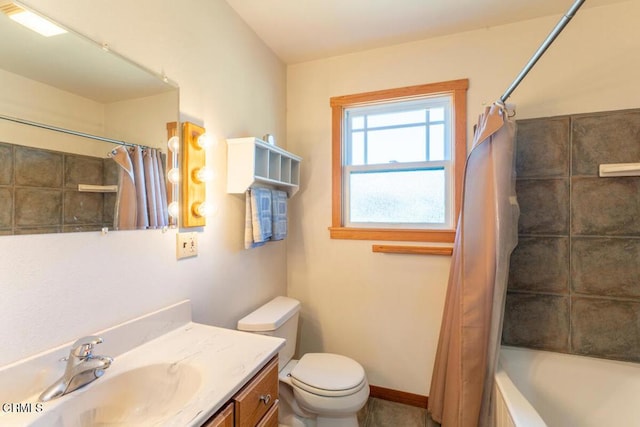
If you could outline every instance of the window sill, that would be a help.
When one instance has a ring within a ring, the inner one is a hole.
[[[372,245],[372,252],[395,254],[431,255],[451,256],[453,252],[453,248],[449,247],[416,246],[388,245]]]
[[[415,242],[426,242],[453,243],[455,238],[455,230],[428,230],[406,229],[368,229],[340,227],[329,227],[330,238],[335,239],[360,240],[408,241]]]

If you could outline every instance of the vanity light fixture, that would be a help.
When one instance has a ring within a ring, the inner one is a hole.
[[[206,217],[210,209],[206,199],[206,183],[213,178],[213,171],[205,167],[206,157],[206,150],[208,139],[205,135],[205,129],[188,121],[183,124],[183,147],[181,167],[182,171],[182,227],[196,227],[206,225]]]
[[[55,24],[39,15],[24,8],[12,2],[2,2],[0,5],[0,11],[7,15],[12,20],[46,37],[67,33],[67,31]]]
[[[169,138],[167,143],[169,154],[167,161],[167,168],[169,169],[167,173],[167,180],[169,181],[168,190],[168,200],[170,200],[168,207],[169,221],[170,225],[177,226],[180,209],[179,198],[180,170],[179,165],[180,138],[177,134],[177,122],[171,122],[167,124],[167,134]]]

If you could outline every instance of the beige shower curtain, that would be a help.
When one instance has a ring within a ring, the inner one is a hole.
[[[508,272],[509,257],[517,242],[517,226],[519,211],[515,195],[514,123],[510,121],[503,104],[497,103],[486,109],[476,128],[472,149],[467,159],[464,182],[462,207],[457,228],[446,299],[428,403],[429,411],[433,419],[446,427],[463,427],[490,426],[492,421],[491,394],[499,349]]]
[[[141,146],[137,146],[130,149],[130,155],[133,165],[136,193],[136,208],[137,212],[136,219],[136,228],[141,229],[149,228],[149,223],[148,208],[146,196],[147,190],[145,180],[145,168],[143,160],[143,154]]]
[[[136,228],[137,220],[137,199],[135,182],[136,182],[134,166],[126,147],[120,145],[110,153],[110,157],[119,165],[118,182],[118,190],[116,200],[114,219],[114,229],[132,229]]]
[[[128,148],[121,146],[114,149],[109,156],[120,166],[119,173],[118,191],[115,208],[114,229],[130,229],[161,228],[168,225],[168,216],[165,177],[162,154],[155,149],[147,148],[143,149],[139,146]]]

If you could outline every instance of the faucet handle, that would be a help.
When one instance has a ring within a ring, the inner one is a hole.
[[[103,342],[103,338],[96,336],[89,336],[78,339],[72,346],[71,349],[71,355],[82,358],[90,356],[95,345],[99,344]]]

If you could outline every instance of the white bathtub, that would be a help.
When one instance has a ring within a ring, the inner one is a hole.
[[[500,365],[496,373],[496,401],[498,418],[497,427],[600,427],[604,426],[621,427],[633,427],[640,426],[640,364],[615,361],[503,346],[500,357]]]

